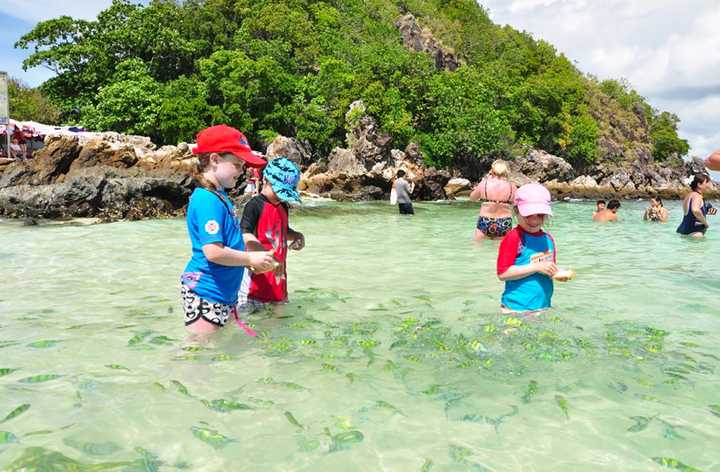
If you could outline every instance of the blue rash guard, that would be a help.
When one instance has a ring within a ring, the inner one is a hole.
[[[220,265],[208,261],[203,252],[203,246],[212,243],[220,243],[229,248],[244,251],[245,247],[238,219],[235,214],[235,209],[227,194],[223,191],[212,192],[203,188],[196,188],[191,195],[188,207],[186,221],[192,247],[192,256],[181,277],[181,282],[200,297],[210,302],[235,305],[238,299],[238,292],[244,273],[244,267],[235,267]]]
[[[556,246],[551,235],[542,231],[535,233],[529,233],[523,230],[521,226],[517,226],[506,235],[500,244],[497,266],[497,275],[505,273],[512,266],[522,266],[537,262],[556,262]],[[503,306],[514,311],[532,311],[550,308],[554,288],[552,279],[547,274],[535,273],[519,279],[505,281],[505,288],[501,301]]]

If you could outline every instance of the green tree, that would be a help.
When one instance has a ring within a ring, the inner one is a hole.
[[[146,65],[140,59],[130,59],[118,64],[116,73],[112,82],[99,90],[96,105],[90,105],[82,110],[83,115],[82,123],[91,129],[102,131],[107,130],[121,130],[126,133],[150,136],[157,139],[161,137],[158,132],[158,116],[162,102],[161,97],[161,85],[151,77]]]
[[[34,121],[46,124],[56,125],[60,123],[60,110],[48,100],[46,96],[39,89],[30,87],[16,79],[10,78],[8,84],[9,106],[10,113],[13,118],[22,121]]]
[[[653,145],[653,157],[657,160],[662,161],[666,161],[672,158],[681,158],[687,155],[689,149],[689,145],[687,141],[678,137],[677,132],[677,126],[680,120],[676,115],[668,112],[662,112],[652,120],[650,128],[650,133]]]

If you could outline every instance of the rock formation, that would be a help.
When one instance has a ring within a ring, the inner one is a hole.
[[[413,15],[408,13],[403,16],[395,23],[401,34],[403,43],[411,51],[428,53],[434,60],[435,64],[438,69],[445,69],[450,71],[454,71],[460,66],[460,62],[457,56],[450,48],[443,46],[441,42],[435,38],[431,32],[427,29],[420,27],[416,19]]]

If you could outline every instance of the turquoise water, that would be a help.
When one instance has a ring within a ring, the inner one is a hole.
[[[559,248],[559,264],[577,269],[577,280],[555,286],[554,309],[534,319],[508,318],[497,313],[502,286],[493,273],[498,242],[476,245],[471,239],[477,207],[466,203],[416,205],[417,215],[402,218],[387,204],[312,204],[292,214],[292,226],[306,234],[307,248],[289,257],[290,304],[253,315],[250,321],[262,335],[253,340],[232,325],[203,347],[186,344],[176,285],[189,251],[183,220],[128,222],[89,226],[57,225],[30,227],[7,221],[0,223],[4,243],[0,251],[4,283],[0,296],[0,414],[0,432],[0,470],[190,470],[495,471],[658,470],[682,469],[682,464],[704,471],[720,471],[720,226],[711,228],[705,241],[684,240],[673,232],[681,216],[678,202],[670,203],[671,221],[666,226],[640,222],[644,203],[623,203],[620,224],[600,226],[590,222],[591,203],[557,203],[551,228]]]

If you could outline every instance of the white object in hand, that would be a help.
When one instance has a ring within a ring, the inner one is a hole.
[[[559,269],[553,277],[554,280],[561,282],[565,282],[574,279],[576,274],[574,270],[570,269]]]

